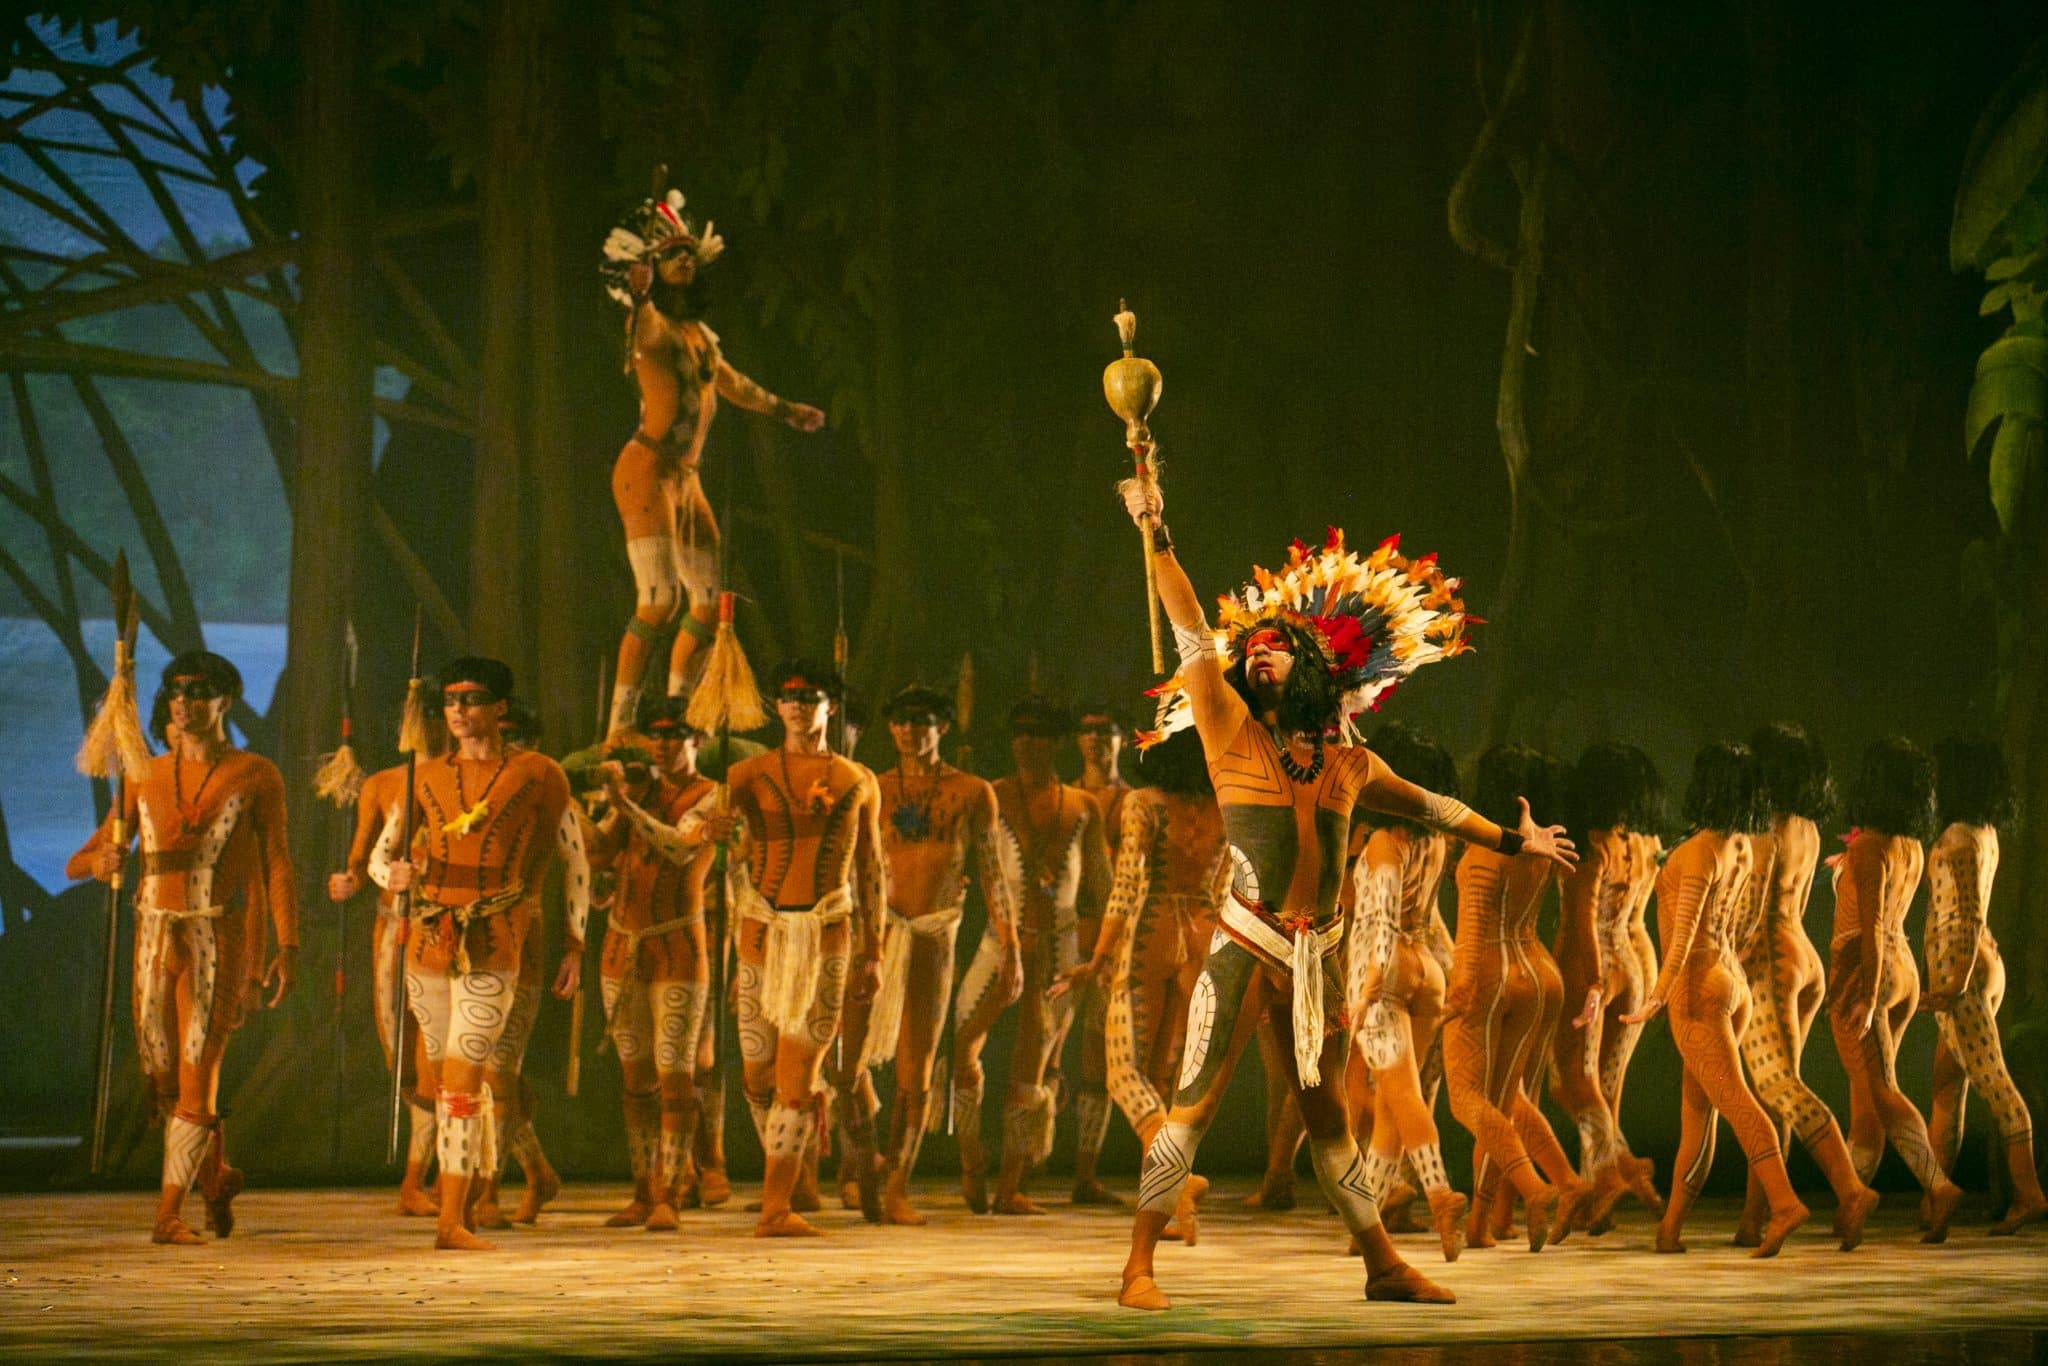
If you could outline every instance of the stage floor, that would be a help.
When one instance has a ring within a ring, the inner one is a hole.
[[[1365,1304],[1359,1264],[1340,1255],[1344,1235],[1304,1182],[1311,1209],[1257,1216],[1238,1207],[1247,1185],[1222,1182],[1208,1200],[1199,1247],[1162,1246],[1159,1275],[1177,1307],[1159,1315],[1119,1310],[1113,1299],[1127,1241],[1128,1213],[1051,1204],[1044,1218],[973,1218],[948,1186],[932,1180],[919,1193],[934,1222],[926,1229],[872,1228],[836,1208],[819,1217],[827,1238],[769,1242],[751,1238],[745,1187],[724,1210],[685,1212],[678,1235],[599,1227],[626,1196],[623,1186],[573,1185],[533,1229],[499,1233],[494,1254],[435,1254],[427,1222],[398,1219],[382,1190],[253,1191],[239,1200],[236,1236],[198,1249],[157,1248],[146,1241],[152,1201],[146,1193],[0,1197],[0,1353],[26,1359],[353,1360],[424,1356],[802,1360],[1053,1355],[1273,1348],[1643,1339],[1648,1358],[1671,1361],[1671,1338],[1829,1334],[1931,1334],[2048,1328],[2048,1227],[2005,1240],[1985,1237],[1981,1209],[1970,1203],[1946,1247],[1920,1247],[1912,1232],[1912,1201],[1893,1196],[1858,1253],[1834,1252],[1823,1207],[1776,1262],[1754,1262],[1728,1244],[1735,1208],[1703,1204],[1682,1258],[1650,1255],[1651,1216],[1625,1206],[1616,1231],[1532,1256],[1519,1246],[1472,1252],[1446,1267],[1425,1235],[1402,1235],[1403,1253],[1462,1297],[1452,1308]],[[2000,1359],[2023,1360],[2048,1332],[1995,1333]],[[1619,1343],[1591,1355],[1606,1362],[1635,1356]],[[1788,1360],[1777,1350],[1725,1359]],[[1860,1356],[1809,1342],[1838,1362]]]

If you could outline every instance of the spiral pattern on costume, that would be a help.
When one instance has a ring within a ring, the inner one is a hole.
[[[541,992],[538,981],[529,981],[522,975],[514,989],[512,1006],[506,1017],[505,1025],[493,1049],[491,1066],[509,1076],[516,1076],[521,1071],[525,1052],[538,1015]]]
[[[828,1046],[838,1031],[842,1014],[848,975],[848,955],[843,949],[836,952],[825,951],[821,956],[817,988],[812,1007],[805,1017],[805,1034],[811,1043],[820,1049]]]
[[[449,982],[445,975],[438,973],[427,974],[408,967],[405,976],[408,1006],[415,1021],[429,1060],[438,1063],[445,1058],[448,1032]]]
[[[776,1032],[763,1016],[760,1001],[762,978],[760,965],[741,960],[738,968],[737,1025],[743,1062],[755,1064],[773,1062],[776,1046]]]
[[[646,984],[638,978],[606,979],[605,988],[608,999],[609,1032],[617,1055],[623,1065],[638,1062],[651,1051],[651,1024]]]
[[[698,1031],[701,1026],[705,989],[695,983],[667,982],[659,984],[656,1008],[656,1067],[664,1073],[680,1073],[686,1071],[694,1059]]]

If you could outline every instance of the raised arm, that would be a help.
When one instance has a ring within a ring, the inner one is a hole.
[[[627,823],[643,837],[658,856],[673,864],[685,865],[698,855],[706,844],[711,842],[706,826],[706,817],[719,805],[719,792],[714,784],[673,825],[669,825],[636,803],[620,789],[613,792],[613,805]]]
[[[1480,847],[1512,855],[1524,853],[1541,856],[1568,870],[1575,865],[1577,856],[1573,842],[1566,838],[1562,825],[1537,826],[1524,799],[1517,798],[1520,817],[1518,828],[1510,831],[1475,812],[1459,800],[1423,788],[1399,776],[1375,756],[1370,756],[1371,770],[1358,799],[1369,809],[1411,820]]]
[[[1149,517],[1158,593],[1172,628],[1180,665],[1177,677],[1188,698],[1206,754],[1223,753],[1236,738],[1249,713],[1241,698],[1225,681],[1212,634],[1194,586],[1174,555],[1171,539],[1163,520],[1163,498],[1156,484],[1131,481],[1123,491],[1127,511],[1142,528]]]

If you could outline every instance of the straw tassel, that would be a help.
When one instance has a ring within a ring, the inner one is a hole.
[[[1295,1058],[1300,1085],[1304,1088],[1315,1087],[1320,1081],[1319,1057],[1324,1033],[1324,1019],[1320,937],[1312,927],[1296,929],[1292,947],[1292,1014]]]
[[[347,809],[356,801],[366,777],[350,744],[345,741],[338,749],[324,756],[314,776],[314,790],[317,796],[332,803],[338,808]]]
[[[414,679],[410,683],[402,717],[397,749],[402,753],[431,757],[443,747],[436,743],[435,725],[430,709],[431,691],[425,680]]]
[[[688,725],[710,735],[724,728],[744,732],[766,725],[768,715],[754,674],[733,629],[735,594],[722,592],[719,599],[718,624],[700,683],[690,699],[686,713]]]
[[[81,774],[112,779],[121,776],[140,782],[152,756],[142,730],[136,704],[136,689],[133,664],[124,646],[116,644],[116,668],[76,757],[76,767]]]

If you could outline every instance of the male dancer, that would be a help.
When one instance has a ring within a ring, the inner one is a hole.
[[[367,776],[357,797],[357,818],[346,867],[329,875],[326,891],[331,902],[342,906],[370,882],[371,851],[403,818],[406,766],[399,764]],[[404,1062],[409,1123],[407,1156],[399,1190],[398,1213],[407,1216],[428,1216],[438,1211],[434,1196],[423,1182],[436,1145],[435,1113],[432,1099],[419,1088],[427,1071],[424,1035],[414,1030]],[[372,935],[372,990],[378,1035],[388,1066],[399,1065],[393,1055],[398,1041],[398,975],[404,950],[395,896],[379,886]]]
[[[738,1018],[745,1090],[766,1156],[758,1237],[816,1236],[820,1231],[790,1207],[804,1151],[817,1130],[822,1066],[840,1024],[852,958],[852,994],[861,1003],[873,997],[880,975],[884,889],[878,822],[879,788],[871,771],[830,751],[826,733],[842,686],[836,672],[806,661],[790,660],[777,667],[770,684],[785,737],[777,750],[741,761],[729,773],[732,808],[704,816],[706,836],[721,843],[744,822],[746,863],[731,875],[739,947]]]
[[[698,476],[704,444],[720,398],[804,432],[819,431],[826,418],[820,409],[778,398],[731,366],[722,355],[716,334],[702,322],[699,272],[719,256],[725,244],[708,223],[702,233],[682,213],[684,197],[674,189],[636,205],[606,238],[601,274],[609,297],[628,310],[626,370],[633,375],[640,394],[640,422],[615,461],[611,484],[636,585],[636,608],[621,642],[611,709],[611,731],[631,726],[649,654],[686,604],[689,608],[671,650],[667,694],[684,692],[691,657],[715,635],[719,528]]]
[[[133,994],[138,1053],[165,1131],[161,1192],[151,1238],[157,1244],[197,1245],[204,1241],[180,1217],[185,1194],[197,1179],[213,1231],[226,1238],[235,1224],[231,1203],[243,1186],[242,1172],[228,1165],[217,1095],[225,1044],[250,1010],[276,1006],[294,985],[297,957],[296,883],[288,852],[283,783],[273,763],[230,744],[223,726],[243,683],[233,663],[207,651],[188,651],[173,658],[163,670],[161,696],[169,699],[169,751],[152,759],[142,781],[128,785],[127,827],[140,835],[143,869],[137,886]],[[104,824],[67,863],[66,875],[112,881],[127,855]],[[265,967],[266,921],[278,946]]]
[[[1098,923],[1111,885],[1111,867],[1099,806],[1084,792],[1059,780],[1053,764],[1058,745],[1073,729],[1066,711],[1036,696],[1019,702],[1011,711],[1013,774],[995,782],[999,829],[1023,875],[1017,926],[1024,974],[1018,1035],[1012,1049],[1003,1116],[1003,1149],[993,1212],[1016,1215],[1044,1212],[1022,1193],[1027,1173],[1051,1153],[1056,1099],[1044,1081],[1049,1063],[1060,1054],[1072,1023],[1072,996],[1051,993],[1055,980],[1094,948],[1079,942],[1077,925],[1083,917]],[[980,1095],[979,1051],[987,1033],[980,1018],[956,1024],[956,1073],[969,1069],[975,1096]],[[962,1137],[963,1168],[969,1161],[970,1141]]]
[[[1077,1146],[1073,1203],[1080,1205],[1122,1205],[1122,1200],[1106,1188],[1096,1174],[1111,1115],[1106,1054],[1107,979],[1087,983],[1076,997],[1074,1007],[1082,1034],[1079,1082],[1074,1095],[1077,1124]],[[1120,771],[1119,761],[1125,738],[1125,727],[1107,703],[1093,702],[1082,705],[1076,716],[1076,741],[1083,764],[1078,786],[1095,800],[1102,817],[1107,847],[1114,855],[1120,844],[1120,816],[1125,801],[1132,790]],[[1077,921],[1077,940],[1084,950],[1098,941],[1102,920],[1085,917]]]
[[[1164,730],[1193,723],[1202,741],[1232,847],[1233,886],[1189,1010],[1188,1037],[1175,1104],[1145,1154],[1132,1241],[1118,1302],[1130,1308],[1163,1309],[1170,1304],[1153,1279],[1154,1250],[1255,1020],[1267,1013],[1285,1044],[1320,1183],[1365,1251],[1368,1298],[1450,1303],[1455,1297],[1404,1263],[1381,1226],[1360,1154],[1348,1131],[1341,1089],[1348,1038],[1328,1024],[1342,1017],[1342,992],[1327,963],[1343,942],[1338,897],[1351,815],[1361,803],[1508,853],[1527,851],[1570,865],[1572,848],[1558,827],[1537,827],[1523,804],[1520,830],[1505,830],[1459,803],[1407,783],[1364,748],[1335,745],[1326,736],[1416,667],[1462,650],[1463,611],[1454,587],[1428,559],[1411,565],[1387,543],[1365,562],[1343,552],[1339,531],[1313,557],[1297,542],[1284,575],[1266,574],[1226,602],[1223,624],[1242,663],[1226,672],[1194,587],[1172,553],[1157,485],[1133,479],[1123,490],[1127,511],[1150,538],[1160,597],[1174,630],[1181,665]]]
[[[493,1055],[487,1079],[496,1102],[499,1165],[488,1174],[474,1213],[478,1227],[503,1228],[513,1223],[535,1223],[542,1208],[560,1192],[560,1178],[545,1154],[533,1124],[535,1105],[532,1089],[523,1076],[524,1059],[543,996],[543,934],[531,933],[523,944],[520,975],[512,1009]],[[572,803],[566,805],[556,829],[556,853],[561,871],[565,914],[564,957],[552,989],[557,999],[570,999],[578,987],[590,905],[590,867],[577,810]],[[537,740],[537,718],[526,704],[511,698],[500,732],[508,750],[532,750]],[[499,1186],[505,1164],[515,1158],[521,1166],[525,1183],[520,1204],[509,1217],[498,1206]]]
[[[925,1129],[939,1032],[951,993],[955,945],[964,905],[970,855],[989,917],[989,933],[1000,954],[994,975],[1008,983],[1022,983],[1013,908],[1021,891],[1014,862],[1006,866],[996,851],[997,800],[991,784],[943,763],[939,744],[955,718],[952,702],[935,690],[913,684],[897,693],[883,710],[900,763],[878,777],[883,813],[881,824],[889,900],[879,989],[872,1002],[850,1005],[842,1037],[841,1076],[834,1082],[858,1140],[849,1145],[860,1159],[873,1152],[873,1120],[878,1108],[870,1069],[894,1059],[896,1083],[887,1148],[863,1172],[865,1202],[879,1176],[881,1222],[921,1226],[927,1219],[909,1203],[908,1186]]]
[[[719,800],[718,786],[695,772],[695,753],[701,737],[686,724],[681,699],[643,699],[636,735],[648,744],[645,756],[614,746],[619,758],[605,764],[612,811],[599,829],[594,854],[617,871],[617,887],[600,970],[609,1032],[624,1075],[624,1119],[635,1193],[628,1207],[606,1221],[612,1227],[677,1228],[676,1207],[692,1176],[690,1152],[699,1111],[694,1072],[710,980],[703,912],[704,889],[716,849],[704,830]]]
[[[492,1245],[475,1236],[473,1198],[496,1169],[500,1124],[488,1078],[514,1008],[528,938],[540,932],[541,887],[569,799],[568,781],[559,766],[543,755],[506,746],[501,728],[514,682],[510,667],[492,658],[469,656],[450,661],[436,679],[453,751],[417,766],[413,794],[423,818],[423,846],[386,860],[388,887],[395,893],[414,892],[407,942],[406,985],[408,1003],[426,1043],[431,1081],[435,1086],[440,1188],[436,1248],[486,1251]],[[557,977],[557,990],[573,990],[580,976],[581,944],[570,942]]]

